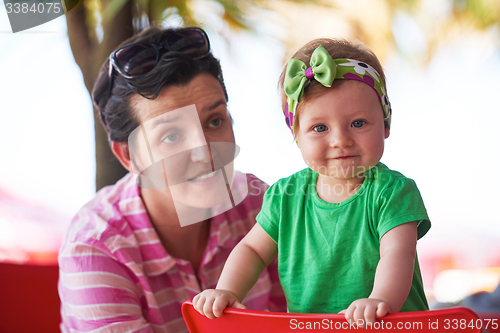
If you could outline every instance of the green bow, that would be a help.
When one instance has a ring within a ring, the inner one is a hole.
[[[308,79],[306,77],[305,72],[308,67],[305,63],[297,59],[291,58],[288,62],[285,75],[284,84],[284,90],[286,95],[297,102],[300,102],[303,94],[304,86]],[[336,76],[337,66],[335,62],[323,46],[320,46],[316,48],[311,57],[310,64],[314,78],[323,85],[327,87],[330,87]]]

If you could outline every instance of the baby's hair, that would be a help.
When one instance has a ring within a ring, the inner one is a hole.
[[[326,49],[333,59],[344,58],[358,60],[368,64],[374,68],[380,75],[384,86],[385,86],[385,77],[382,66],[374,53],[366,46],[360,42],[352,42],[346,39],[326,38],[321,38],[310,41],[301,48],[291,57],[303,61],[308,67],[313,52],[318,46],[322,46]],[[330,88],[324,86],[316,80],[310,80],[305,86],[301,101],[297,106],[295,117],[295,134],[299,126],[299,116],[301,107],[310,100],[319,96],[331,89],[336,87],[347,80],[335,80]],[[286,70],[286,63],[279,78],[278,87],[279,93],[281,97],[282,110],[285,115],[287,97],[284,91],[284,81]]]

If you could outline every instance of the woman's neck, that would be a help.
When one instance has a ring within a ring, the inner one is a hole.
[[[171,197],[167,191],[163,190],[154,190],[141,188],[141,195],[152,224],[157,232],[161,242],[167,252],[174,257],[190,261],[196,274],[202,259],[204,251],[208,241],[210,225],[209,218],[186,226],[181,226],[176,208]]]

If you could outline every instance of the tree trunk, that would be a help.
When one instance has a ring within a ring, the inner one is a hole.
[[[100,68],[104,61],[115,48],[124,40],[133,35],[132,18],[132,6],[131,1],[127,1],[123,7],[116,15],[116,16],[107,22],[103,22],[104,38],[100,44],[93,32],[92,28],[88,28],[86,24],[89,14],[81,1],[76,7],[66,14],[69,40],[75,60],[82,72],[85,84],[90,96],[95,81],[99,73]],[[127,173],[113,154],[109,146],[106,133],[101,123],[97,110],[94,108],[95,147],[96,155],[96,191],[107,185],[113,184]],[[103,1],[103,7],[109,1]]]

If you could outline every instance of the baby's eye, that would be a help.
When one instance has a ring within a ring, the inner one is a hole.
[[[361,120],[357,120],[353,122],[351,126],[357,128],[358,128],[362,127],[365,123],[365,122]]]
[[[223,120],[222,118],[217,118],[213,120],[210,123],[210,127],[219,127],[221,124]]]
[[[316,126],[312,129],[316,132],[323,132],[327,130],[328,129],[327,126],[323,125],[318,125]]]
[[[175,133],[172,133],[166,136],[163,140],[163,142],[167,143],[171,143],[176,141],[179,137],[178,133],[174,132]]]

